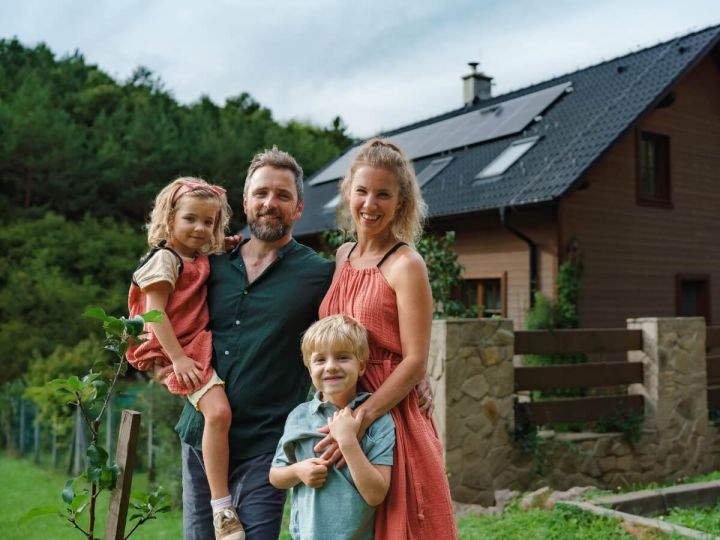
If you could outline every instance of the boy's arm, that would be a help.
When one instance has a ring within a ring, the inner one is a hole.
[[[359,411],[354,418],[351,409],[347,407],[335,413],[328,421],[330,432],[338,444],[347,464],[356,487],[363,498],[369,506],[376,506],[382,503],[387,494],[390,482],[391,466],[385,465],[373,465],[363,451],[357,438],[357,434],[363,419],[363,412]]]
[[[318,458],[311,458],[286,466],[274,466],[270,468],[269,479],[271,484],[278,489],[288,489],[302,482],[309,487],[314,488],[322,487],[326,481],[328,472],[327,469],[328,461]]]

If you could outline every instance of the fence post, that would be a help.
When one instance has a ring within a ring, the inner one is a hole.
[[[38,406],[36,404],[35,408],[34,431],[34,463],[39,464],[40,462],[40,411]]]
[[[434,320],[428,369],[434,390],[436,404],[435,419],[445,452],[445,459],[453,501],[490,505],[495,503],[494,490],[506,486],[509,477],[517,473],[510,465],[512,450],[509,432],[514,427],[513,394],[514,386],[513,353],[514,336],[511,321],[506,319]]]
[[[709,462],[706,354],[705,348],[706,334],[705,320],[701,317],[681,318],[640,318],[627,320],[627,328],[641,329],[643,333],[643,350],[628,352],[628,360],[644,362],[644,384],[631,384],[630,393],[641,393],[645,399],[645,412],[644,433],[654,434],[655,444],[643,445],[647,450],[640,459],[644,461],[643,468],[657,475],[657,479],[676,478],[703,472]]]
[[[23,398],[19,398],[19,452],[21,457],[25,455],[25,415],[25,401]]]
[[[115,489],[111,492],[105,534],[105,540],[123,540],[124,536],[133,474],[136,458],[137,446],[140,429],[141,412],[129,410],[122,410],[116,456],[116,461],[122,470]]]

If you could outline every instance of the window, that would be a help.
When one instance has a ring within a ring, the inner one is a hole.
[[[501,276],[478,279],[466,279],[461,282],[460,293],[460,301],[468,308],[475,306],[482,308],[482,312],[477,313],[479,317],[506,316],[506,306],[505,273]]]
[[[637,178],[637,198],[638,204],[671,208],[670,174],[670,138],[665,135],[641,131],[638,137]]]
[[[540,138],[538,136],[515,141],[502,152],[479,173],[475,178],[478,179],[484,179],[502,175],[534,146]]]
[[[447,157],[432,160],[427,166],[423,168],[421,172],[416,175],[419,188],[424,187],[427,183],[445,169],[454,158],[452,155]]]
[[[676,275],[676,314],[679,316],[701,316],[705,318],[706,324],[710,324],[711,319],[710,308],[710,289],[709,276],[705,275],[681,275]]]

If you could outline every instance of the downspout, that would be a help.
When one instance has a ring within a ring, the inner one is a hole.
[[[535,292],[537,291],[538,279],[537,250],[537,244],[530,238],[510,225],[507,216],[507,207],[504,206],[499,209],[501,222],[502,226],[507,230],[525,242],[529,248],[529,277],[530,307],[534,306],[535,302]]]

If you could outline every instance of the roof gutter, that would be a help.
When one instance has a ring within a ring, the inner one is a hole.
[[[526,235],[514,228],[509,222],[507,214],[508,207],[504,206],[499,208],[501,224],[504,228],[528,244],[529,252],[529,283],[530,307],[533,307],[535,303],[535,292],[537,291],[538,279],[537,246],[535,242]]]

